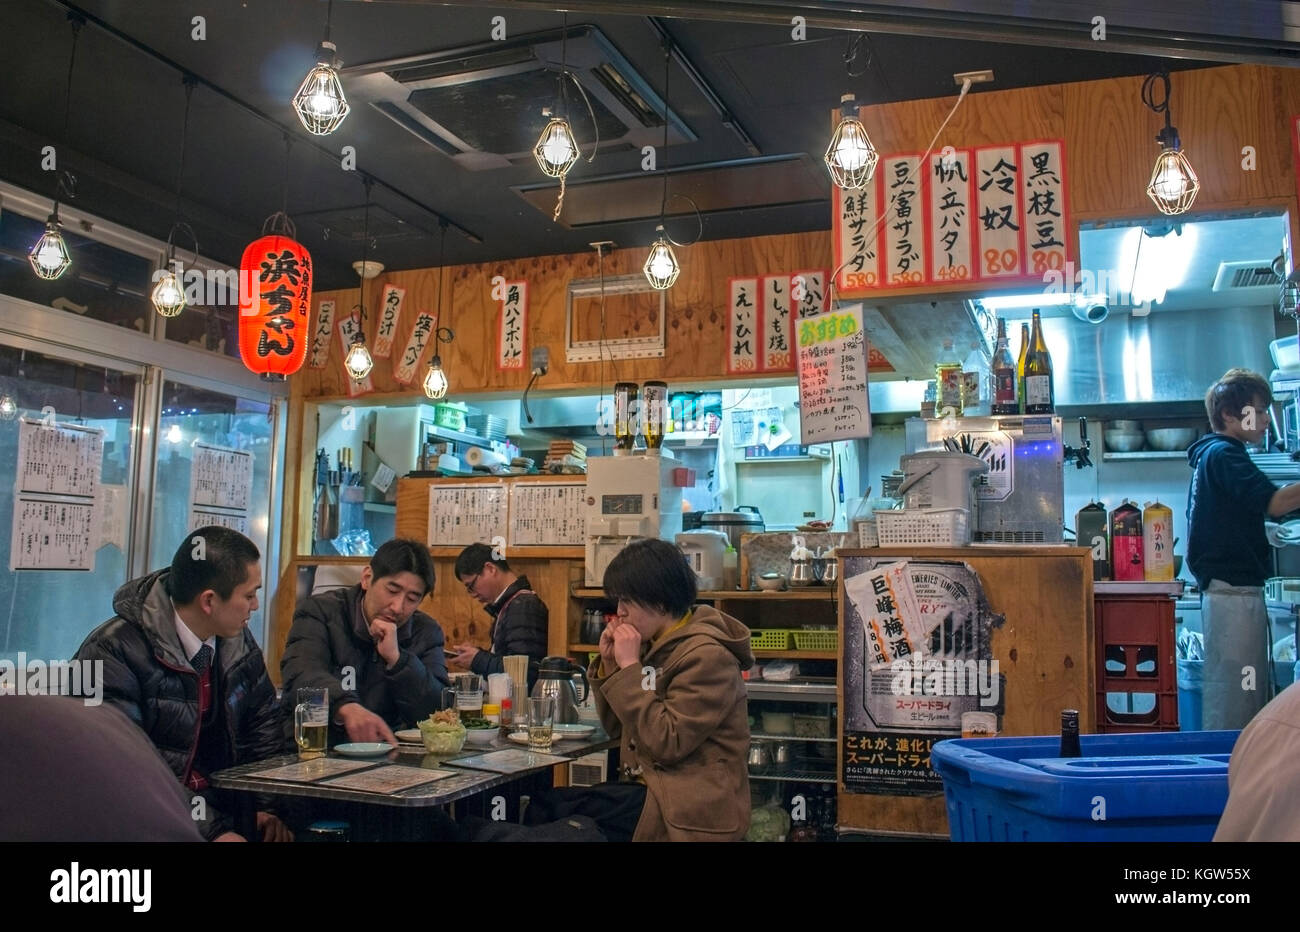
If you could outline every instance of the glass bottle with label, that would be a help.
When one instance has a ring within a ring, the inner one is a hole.
[[[1033,329],[1025,365],[1025,414],[1050,414],[1054,412],[1054,396],[1052,362],[1043,335],[1040,313],[1036,308],[1033,312]]]
[[[942,417],[962,415],[962,364],[956,357],[952,339],[944,339],[943,350],[936,364],[936,382],[937,386],[936,415]]]
[[[1006,323],[1004,319],[998,319],[997,344],[992,364],[993,388],[994,393],[992,413],[996,415],[1014,415],[1019,413],[1018,394],[1017,364],[1010,354],[1006,331]]]
[[[1025,386],[1024,382],[1026,361],[1030,342],[1030,331],[1028,323],[1022,323],[1020,349],[1017,365],[1017,395],[1018,413],[1023,413],[1025,409]]]
[[[647,449],[658,449],[662,445],[666,428],[668,401],[667,403],[668,388],[667,383],[662,381],[647,381],[642,388],[642,432],[645,438]]]
[[[1060,758],[1082,757],[1079,733],[1079,712],[1075,710],[1062,710],[1061,719]]]
[[[638,430],[637,417],[638,384],[633,382],[619,382],[614,385],[614,433],[617,443],[617,450],[632,451]]]

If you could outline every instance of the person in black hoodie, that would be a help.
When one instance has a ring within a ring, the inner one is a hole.
[[[548,607],[532,589],[527,577],[515,575],[505,559],[496,558],[491,547],[481,542],[465,547],[456,560],[454,572],[471,596],[481,603],[494,620],[489,635],[492,646],[490,652],[467,643],[455,646],[448,657],[476,674],[484,675],[504,672],[503,657],[510,655],[526,655],[530,658],[528,676],[530,690],[535,680],[540,662],[547,653]]]
[[[102,661],[104,698],[144,731],[190,795],[191,809],[202,835],[209,840],[243,841],[232,821],[217,808],[223,796],[208,786],[207,774],[285,751],[273,686],[262,654],[246,623],[257,606],[262,581],[258,548],[241,533],[210,525],[191,532],[176,551],[170,567],[124,584],[113,597],[114,617],[94,630],[76,652],[76,660]],[[256,823],[264,841],[292,841],[290,830],[270,811],[258,811]]]
[[[1203,727],[1207,730],[1242,729],[1270,699],[1269,624],[1262,588],[1271,571],[1270,546],[1264,530],[1265,519],[1279,517],[1300,508],[1300,482],[1280,489],[1251,461],[1246,445],[1259,443],[1267,431],[1272,398],[1269,385],[1259,374],[1243,369],[1230,369],[1206,394],[1206,410],[1215,432],[1194,443],[1186,452],[1192,470],[1187,509],[1188,531],[1187,563],[1201,591],[1205,658],[1203,670]]]

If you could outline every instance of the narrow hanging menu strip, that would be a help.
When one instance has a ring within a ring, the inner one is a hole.
[[[390,357],[401,312],[405,293],[405,289],[388,283],[383,290],[380,304],[379,321],[372,355],[376,358],[386,358]]]
[[[801,443],[811,444],[872,435],[867,384],[867,344],[861,305],[854,305],[798,321],[796,329],[800,402]]]
[[[727,370],[729,374],[750,373],[757,371],[759,355],[756,343],[760,337],[757,332],[759,325],[759,286],[757,278],[734,278],[729,281],[728,355]]]
[[[335,300],[322,300],[317,306],[317,319],[309,355],[309,368],[324,368],[327,362],[329,354],[329,342],[334,320]]]
[[[528,296],[527,281],[511,281],[503,283],[503,298],[500,305],[498,352],[497,366],[499,370],[525,369],[525,342]]]
[[[790,275],[774,275],[762,277],[763,334],[762,341],[762,371],[788,371],[793,369],[792,342],[790,335]]]
[[[410,337],[399,358],[395,359],[394,374],[395,380],[404,385],[410,385],[415,376],[418,364],[424,352],[427,343],[437,324],[436,316],[423,311],[415,319]]]

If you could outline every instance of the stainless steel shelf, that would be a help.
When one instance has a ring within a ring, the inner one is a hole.
[[[1104,461],[1139,461],[1162,460],[1186,460],[1187,456],[1186,451],[1138,451],[1136,452],[1105,452],[1102,457]]]
[[[747,691],[749,699],[769,699],[811,702],[836,702],[838,698],[835,683],[781,682],[757,681],[747,681]]]
[[[801,742],[806,741],[824,743],[838,743],[838,738],[834,737],[823,737],[805,736],[751,732],[751,739],[772,740],[779,740]]]
[[[749,780],[835,784],[837,780],[833,770],[789,768],[782,771],[769,766],[759,769],[750,768]]]

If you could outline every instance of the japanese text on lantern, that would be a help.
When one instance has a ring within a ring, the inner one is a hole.
[[[499,339],[498,368],[502,370],[525,369],[525,334],[527,310],[527,281],[522,281],[504,282],[499,324]]]
[[[759,281],[755,278],[734,278],[729,281],[728,352],[728,373],[751,373],[757,371],[759,364],[759,354],[757,341],[762,337],[759,331]]]

